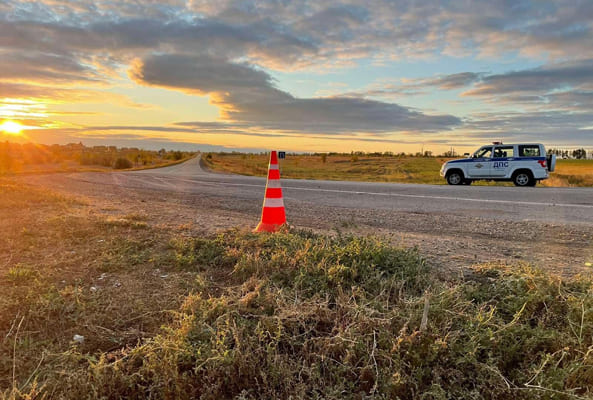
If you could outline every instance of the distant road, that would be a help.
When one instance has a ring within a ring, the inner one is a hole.
[[[552,223],[593,225],[593,188],[522,188],[495,186],[457,186],[306,180],[282,179],[285,202],[288,209],[291,204],[315,208],[341,207],[350,209],[387,211],[428,213],[478,217],[495,220],[510,220],[518,222],[529,220]],[[73,179],[100,184],[109,184],[138,189],[147,189],[168,192],[178,192],[220,196],[240,202],[262,203],[266,178],[242,176],[208,171],[201,167],[199,158],[195,158],[184,163],[164,168],[128,172],[100,173],[79,173],[70,175]]]

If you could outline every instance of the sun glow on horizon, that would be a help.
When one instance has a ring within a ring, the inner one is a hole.
[[[19,123],[14,121],[8,120],[4,120],[0,125],[0,131],[5,132],[3,133],[14,135],[19,135],[22,133],[23,127],[24,126]]]

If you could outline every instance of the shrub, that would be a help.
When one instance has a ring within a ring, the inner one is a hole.
[[[117,158],[114,164],[113,168],[116,169],[125,169],[132,168],[132,162],[126,158],[120,158]]]

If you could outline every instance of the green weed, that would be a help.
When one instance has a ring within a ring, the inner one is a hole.
[[[27,265],[21,264],[19,263],[13,267],[8,270],[7,274],[7,278],[11,281],[15,283],[24,282],[31,280],[38,276],[37,271]]]

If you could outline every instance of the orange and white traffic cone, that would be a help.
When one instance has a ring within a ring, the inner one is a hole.
[[[280,227],[286,223],[285,209],[284,207],[282,191],[280,181],[280,174],[277,155],[276,151],[272,151],[271,153],[268,171],[268,175],[264,201],[262,211],[261,221],[254,230],[254,232],[276,232]]]

